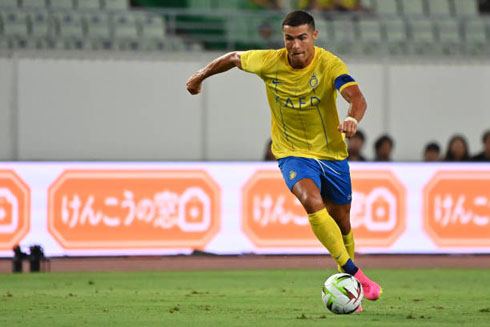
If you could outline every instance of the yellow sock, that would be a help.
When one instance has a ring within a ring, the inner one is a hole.
[[[335,221],[328,213],[326,208],[308,215],[311,227],[314,233],[319,240],[328,250],[336,262],[341,266],[345,265],[350,258],[343,241],[340,229]]]
[[[347,235],[342,235],[344,245],[352,261],[354,261],[355,244],[352,229],[351,230]],[[344,272],[340,265],[338,267],[338,271],[340,272]]]

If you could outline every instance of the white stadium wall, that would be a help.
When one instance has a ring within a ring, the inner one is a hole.
[[[258,77],[235,69],[225,74],[214,76],[205,82],[201,96],[189,96],[185,89],[185,82],[192,73],[219,54],[209,53],[198,55],[187,53],[164,54],[157,58],[126,54],[42,54],[17,53],[9,56],[0,54],[0,160],[250,160],[261,160],[269,133],[270,118],[262,82]],[[395,139],[394,159],[404,161],[420,160],[424,146],[428,141],[437,140],[445,150],[447,141],[452,134],[460,133],[468,137],[471,153],[481,151],[481,134],[490,127],[490,102],[487,97],[490,78],[490,60],[442,59],[368,59],[344,58],[352,74],[359,82],[368,102],[368,112],[360,126],[368,137],[364,154],[370,159],[373,155],[372,146],[376,138],[386,132]],[[339,97],[340,115],[345,116],[346,105]]]

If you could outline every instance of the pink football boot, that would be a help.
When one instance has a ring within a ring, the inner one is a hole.
[[[354,276],[354,277],[358,279],[361,284],[363,288],[364,293],[364,297],[368,299],[369,300],[377,300],[381,294],[382,292],[382,288],[376,283],[365,276],[361,269],[360,268]]]

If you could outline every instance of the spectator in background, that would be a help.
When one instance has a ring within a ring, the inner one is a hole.
[[[433,142],[427,144],[424,150],[424,161],[427,162],[435,162],[440,161],[440,147],[437,143]]]
[[[365,138],[363,131],[357,130],[356,134],[350,138],[348,140],[348,160],[351,161],[366,161],[365,157],[361,154],[363,146],[364,146]]]
[[[246,7],[248,9],[261,9],[274,10],[278,10],[282,9],[281,2],[280,0],[248,0]]]
[[[490,130],[488,130],[483,134],[482,138],[483,146],[483,151],[473,157],[472,156],[472,161],[485,161],[490,162]]]
[[[298,8],[307,10],[330,11],[361,11],[365,9],[362,5],[361,0],[298,0]]]
[[[394,143],[391,137],[385,134],[378,138],[375,143],[375,156],[374,161],[391,161],[391,156],[392,150],[394,146]]]
[[[262,43],[260,47],[260,48],[267,49],[279,49],[283,47],[284,45],[282,39],[282,35],[278,39],[274,34],[274,33],[273,29],[271,25],[268,21],[263,21],[259,27],[259,34],[261,38]]]
[[[270,138],[266,146],[263,160],[266,161],[276,161],[276,159],[272,152],[272,148],[271,150],[272,145],[272,141]]]
[[[365,9],[362,5],[361,0],[336,0],[335,3],[334,10],[343,11],[364,11]]]
[[[466,139],[461,135],[455,135],[448,141],[447,151],[445,156],[444,161],[468,161],[470,157],[469,158],[469,154],[468,145]]]
[[[298,0],[298,9],[306,10],[310,10],[327,11],[334,10],[335,4],[335,0]]]

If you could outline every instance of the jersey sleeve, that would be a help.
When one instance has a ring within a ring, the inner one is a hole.
[[[332,82],[337,90],[340,92],[346,87],[353,85],[357,85],[357,82],[350,76],[346,66],[340,58],[336,58],[332,64],[330,71]]]
[[[241,64],[244,71],[256,74],[262,76],[263,69],[265,64],[265,59],[269,54],[271,50],[250,50],[242,53],[241,56]]]

